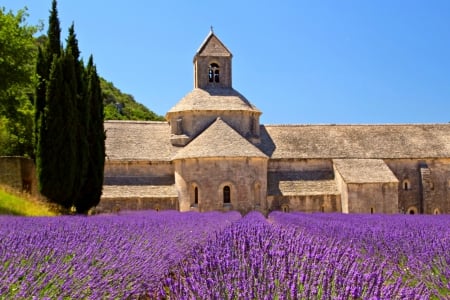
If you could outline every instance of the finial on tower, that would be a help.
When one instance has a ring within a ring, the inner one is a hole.
[[[213,33],[214,33],[213,26],[211,24],[210,28],[210,32]]]

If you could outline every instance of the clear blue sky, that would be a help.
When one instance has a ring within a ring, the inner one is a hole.
[[[100,75],[157,113],[163,115],[193,88],[193,56],[213,25],[216,34],[233,54],[233,86],[263,112],[261,122],[267,124],[294,124],[411,123],[450,123],[450,0],[413,0],[267,1],[263,0],[253,1],[162,1],[138,0],[122,1],[100,0],[58,0],[58,8],[63,40],[67,37],[67,29],[73,21],[84,60],[92,53]],[[42,19],[47,27],[51,0],[3,0],[1,5],[13,10],[27,6],[29,11],[28,23],[35,24]]]

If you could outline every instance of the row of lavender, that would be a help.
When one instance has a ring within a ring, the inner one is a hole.
[[[386,216],[329,214],[271,213],[267,221],[261,214],[253,212],[243,218],[237,213],[149,212],[123,213],[115,216],[36,218],[0,217],[0,299],[21,298],[62,298],[119,299],[131,297],[185,299],[341,299],[364,298],[401,299],[450,298],[450,218],[446,216]]]
[[[172,271],[172,276],[167,279],[159,297],[175,299],[431,299],[450,299],[450,218],[446,216],[389,216],[326,214],[309,214],[272,212],[267,220],[260,214],[252,212],[233,225],[227,228],[203,246],[194,248],[190,258],[179,263]]]
[[[234,212],[225,214],[214,212],[202,214],[198,213],[160,212],[141,212],[89,217],[80,217],[76,216],[31,218],[19,217],[0,217],[0,299],[123,299],[133,295],[152,295],[160,280],[167,275],[170,268],[178,263],[197,245],[206,242],[215,231],[220,231],[242,217],[239,213]]]

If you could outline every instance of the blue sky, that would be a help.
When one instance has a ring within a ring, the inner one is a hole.
[[[193,88],[193,56],[213,25],[216,34],[233,54],[233,86],[262,111],[261,122],[265,124],[305,124],[444,123],[450,122],[450,0],[412,0],[268,1],[264,0],[252,1],[187,1],[139,0],[121,1],[99,0],[58,0],[58,8],[63,40],[67,37],[67,29],[73,21],[84,60],[92,53],[100,75],[157,113],[163,115]],[[29,14],[28,23],[35,24],[41,19],[47,25],[51,0],[4,0],[1,5],[14,11],[27,5]]]

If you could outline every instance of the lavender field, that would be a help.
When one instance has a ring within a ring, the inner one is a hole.
[[[238,213],[190,213],[145,211],[87,217],[0,217],[0,299],[171,299],[450,299],[450,216],[309,214],[272,212],[267,218],[255,211],[243,217]]]

